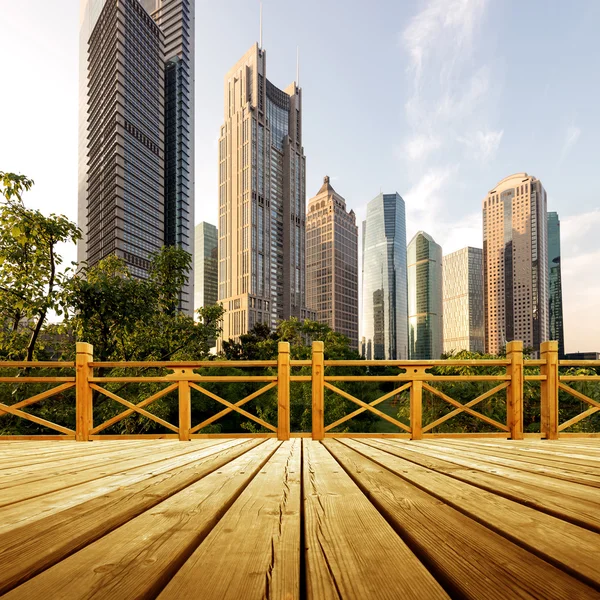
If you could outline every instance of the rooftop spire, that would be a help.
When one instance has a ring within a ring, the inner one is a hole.
[[[260,23],[259,28],[260,26],[259,37],[259,49],[263,50],[262,49],[263,41],[263,5],[261,1],[260,4],[260,16],[259,21]]]

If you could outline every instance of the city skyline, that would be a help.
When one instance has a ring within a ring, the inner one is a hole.
[[[307,174],[308,189],[328,171],[334,185],[343,187],[348,205],[363,219],[366,201],[381,186],[399,191],[406,200],[409,235],[421,228],[431,232],[448,253],[467,244],[481,246],[480,204],[490,184],[515,171],[529,171],[540,177],[549,193],[548,208],[561,214],[564,319],[566,351],[593,349],[600,339],[600,325],[577,316],[590,313],[600,291],[600,280],[593,268],[600,250],[594,231],[600,223],[599,201],[588,177],[598,153],[590,144],[599,125],[590,112],[589,99],[594,98],[589,78],[577,77],[585,68],[585,54],[593,55],[592,37],[585,34],[599,8],[588,1],[578,12],[554,6],[553,11],[536,10],[543,4],[533,2],[518,10],[540,18],[540,27],[550,32],[567,31],[558,61],[552,61],[553,45],[541,39],[537,50],[523,35],[510,50],[500,45],[499,31],[517,4],[505,2],[502,9],[490,2],[468,2],[451,23],[443,20],[443,10],[452,4],[440,2],[410,3],[401,8],[385,6],[387,39],[383,36],[358,60],[358,69],[370,62],[376,67],[363,73],[374,82],[390,64],[395,64],[398,84],[392,83],[392,93],[379,100],[378,110],[369,112],[361,91],[344,106],[325,97],[323,80],[346,48],[338,38],[303,49],[315,7],[310,1],[298,14],[298,39],[287,41],[277,23],[290,11],[265,2],[265,47],[271,50],[270,71],[277,82],[295,67],[295,46],[300,45],[302,86],[305,90],[305,148],[311,158]],[[8,32],[3,38],[6,50],[19,51],[24,66],[37,74],[42,85],[49,77],[39,70],[34,57],[52,74],[54,84],[47,88],[60,90],[60,106],[49,93],[47,107],[31,109],[27,92],[34,83],[27,81],[18,99],[29,119],[9,123],[7,135],[16,140],[10,152],[0,153],[3,168],[28,173],[37,184],[30,196],[41,208],[50,198],[53,208],[74,218],[73,167],[68,159],[76,149],[48,153],[44,144],[61,144],[76,132],[76,65],[66,48],[76,46],[76,36],[67,27],[77,28],[76,3],[55,7],[57,14],[34,2],[30,7],[9,7],[4,22]],[[197,153],[201,173],[197,178],[199,219],[215,222],[214,122],[222,119],[222,74],[258,35],[257,7],[243,5],[230,23],[241,36],[234,44],[220,45],[214,59],[196,67],[205,84],[203,112],[196,131],[202,146]],[[545,100],[540,111],[532,99],[519,99],[519,121],[497,112],[498,101],[509,93],[507,82],[518,86],[527,72],[527,85],[536,87]],[[462,126],[463,111],[452,121],[444,110],[463,100],[476,103],[475,121],[482,121],[482,105],[492,120],[488,131],[484,127],[453,137],[450,128]],[[462,97],[455,85],[444,88],[431,80],[450,48],[459,65],[466,97]],[[209,30],[225,9],[211,6],[196,33],[204,50],[216,39]],[[340,122],[359,106],[368,123],[359,123],[352,142],[341,134]],[[332,125],[338,149],[319,143],[324,119]],[[429,124],[407,110],[427,103],[436,119],[446,119]],[[539,52],[546,52],[554,72],[526,68]],[[56,203],[53,196],[57,166],[53,156],[60,160],[64,190]],[[565,62],[576,39],[581,67],[567,70]],[[359,170],[342,147],[352,145],[364,160]],[[57,18],[64,39],[46,35],[45,28]],[[374,29],[376,17],[371,15],[359,26],[366,31]],[[27,139],[26,148],[11,133],[22,129]],[[46,109],[60,126],[61,134],[55,136]],[[562,118],[554,112],[565,103],[572,112]],[[460,148],[458,167],[449,158],[453,147]],[[13,114],[17,107],[9,97],[0,101]],[[447,42],[455,33],[463,43],[455,47]],[[574,76],[579,85],[555,85],[555,81],[571,81]],[[393,105],[405,108],[391,121]],[[21,21],[28,23],[28,29],[15,36]],[[350,31],[358,32],[359,23],[348,20]],[[379,125],[384,119],[389,125],[384,136]],[[336,3],[324,3],[323,11],[332,11]],[[519,55],[519,70],[508,74]],[[39,49],[43,47],[50,62],[45,63]],[[41,137],[45,128],[49,128],[48,143]],[[369,160],[368,153],[376,155],[379,165]],[[414,92],[420,76],[421,94]],[[405,170],[414,174],[414,179],[406,178]],[[400,84],[408,91],[397,94]],[[32,47],[20,45],[20,37]],[[491,61],[494,54],[502,65]]]

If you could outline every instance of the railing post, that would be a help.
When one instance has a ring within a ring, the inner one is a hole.
[[[422,380],[413,380],[410,390],[410,417],[411,439],[416,440],[422,439]]]
[[[179,441],[190,441],[191,417],[191,389],[187,380],[179,380]]]
[[[506,348],[506,354],[511,363],[507,368],[507,373],[510,377],[510,383],[507,389],[507,424],[510,430],[511,439],[519,440],[523,439],[523,341],[512,341],[507,343]]]
[[[559,379],[558,365],[559,367],[558,350],[558,341],[547,341],[542,343],[540,348],[541,354],[541,358],[546,363],[540,367],[540,374],[545,375],[546,379],[541,381],[541,425],[540,430],[542,434],[546,434],[547,439],[555,440],[558,439],[558,401],[559,391],[558,387]]]
[[[289,342],[279,342],[278,346],[277,379],[278,405],[278,418],[277,435],[278,439],[284,441],[290,439],[290,346]]]
[[[89,366],[93,361],[93,345],[82,342],[76,342],[76,441],[89,441],[89,432],[93,427],[93,421],[92,390],[90,387],[89,378],[93,376],[93,369]]]
[[[312,439],[317,440],[324,440],[324,345],[323,341],[313,341],[312,346]]]

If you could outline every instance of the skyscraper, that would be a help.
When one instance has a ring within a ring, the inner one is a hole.
[[[442,249],[427,232],[419,231],[410,242],[407,249],[408,279],[409,352],[410,359],[439,359],[443,351],[443,294]]]
[[[483,252],[480,248],[466,247],[443,257],[443,330],[444,334],[443,347],[444,353],[463,350],[474,352],[484,352],[485,344],[484,328],[483,269]]]
[[[164,229],[164,244],[178,245],[194,256],[194,158],[195,44],[194,38],[195,24],[195,0],[139,0],[158,25],[164,35],[165,126]],[[193,269],[182,294],[182,308],[191,310],[193,302]]]
[[[80,26],[80,98],[78,223],[84,234],[78,246],[78,259],[92,266],[111,253],[123,258],[134,275],[146,278],[149,265],[149,255],[165,244],[177,244],[193,254],[193,242],[190,229],[193,218],[193,133],[193,74],[193,0],[82,0]],[[174,60],[181,62],[181,82],[174,95],[169,75]],[[191,276],[181,298],[181,308],[189,312],[192,307],[193,280]]]
[[[550,212],[547,214],[548,232],[548,255],[549,277],[549,335],[551,340],[558,341],[559,351],[559,356],[564,358],[564,342],[563,321],[562,298],[561,265],[560,228],[560,221],[557,212]]]
[[[267,80],[266,51],[255,44],[225,76],[225,121],[221,129],[219,144],[219,298],[226,310],[223,326],[223,339],[236,339],[259,322],[275,327],[279,320],[294,317],[303,319],[312,314],[306,309],[305,294],[305,159],[302,143],[302,123],[301,90],[295,82],[283,91]]]
[[[323,184],[316,196],[309,201],[306,225],[306,293],[308,306],[316,312],[316,320],[329,325],[334,331],[346,335],[351,341],[352,348],[358,351],[358,230],[354,211],[347,212],[345,200],[334,190],[327,175]]]
[[[405,205],[403,200],[397,192],[393,194],[380,194],[367,204],[367,215],[363,225],[362,294],[362,354],[368,359],[387,359],[391,360],[408,358],[407,307],[407,267]]]
[[[548,269],[546,192],[538,179],[525,173],[518,173],[501,180],[483,201],[483,237],[485,323],[486,353],[498,354],[509,340],[522,340],[525,346],[538,351],[540,344],[548,339]]]
[[[217,228],[213,225],[206,222],[203,222],[195,226],[195,234],[194,275],[195,279],[194,286],[194,311],[202,307],[216,304],[218,297],[218,254],[217,250],[218,244],[218,235]]]

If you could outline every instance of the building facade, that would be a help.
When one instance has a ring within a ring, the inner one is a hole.
[[[164,67],[165,111],[164,115],[165,139],[164,156],[165,160],[164,195],[164,244],[181,246],[194,257],[194,159],[195,45],[194,37],[195,25],[195,0],[138,0],[159,26],[164,36]],[[194,276],[191,272],[181,298],[181,307],[185,310],[191,309],[194,299]]]
[[[549,338],[548,317],[548,260],[547,237],[547,203],[546,192],[538,179],[525,173],[518,173],[503,179],[483,200],[483,241],[485,326],[486,352],[493,354],[501,353],[507,341],[522,340],[525,346],[537,352],[541,343]]]
[[[472,352],[485,352],[484,317],[483,250],[478,248],[466,247],[443,257],[443,353],[449,353],[464,350]]]
[[[316,196],[309,201],[306,223],[306,294],[308,306],[315,311],[317,321],[329,325],[333,330],[346,336],[351,340],[351,347],[358,351],[358,230],[354,211],[347,212],[345,200],[334,190],[327,175],[323,184]]]
[[[280,320],[292,317],[302,319],[315,315],[306,309],[305,288],[305,159],[302,143],[302,90],[294,83],[284,90],[279,89],[267,79],[266,51],[255,44],[225,76],[225,121],[221,129],[219,143],[219,300],[224,304],[223,340],[236,339],[259,322],[275,327]]]
[[[191,225],[193,221],[193,102],[169,96],[168,74],[172,60],[179,60],[173,39],[175,28],[182,49],[180,62],[193,67],[193,0],[82,0],[80,22],[80,70],[78,222],[84,236],[78,245],[78,260],[92,266],[112,253],[122,258],[135,276],[147,278],[150,254],[165,244],[178,244],[193,255]],[[193,278],[191,274],[181,300],[181,309],[191,313],[193,302]],[[186,113],[191,120],[185,123],[174,120],[172,114],[175,107],[177,111]],[[193,76],[188,76],[186,92],[193,98]],[[173,214],[180,226],[178,234],[173,234]],[[175,180],[186,182],[184,186],[175,186]]]
[[[408,287],[408,309],[409,359],[422,360],[439,359],[443,351],[443,289],[442,248],[425,232],[419,231],[408,244],[407,253]]]
[[[362,272],[362,333],[361,352],[366,359],[408,359],[407,265],[405,203],[398,193],[392,194],[380,194],[367,205],[366,219],[363,223]]]
[[[195,226],[194,263],[194,311],[202,307],[209,306],[217,304],[218,298],[218,235],[217,228],[213,225],[206,222],[203,222]]]
[[[564,358],[564,340],[563,319],[562,296],[561,265],[560,224],[559,215],[555,212],[549,212],[547,216],[548,232],[548,267],[549,289],[549,335],[551,340],[558,341],[559,351],[559,356]]]

